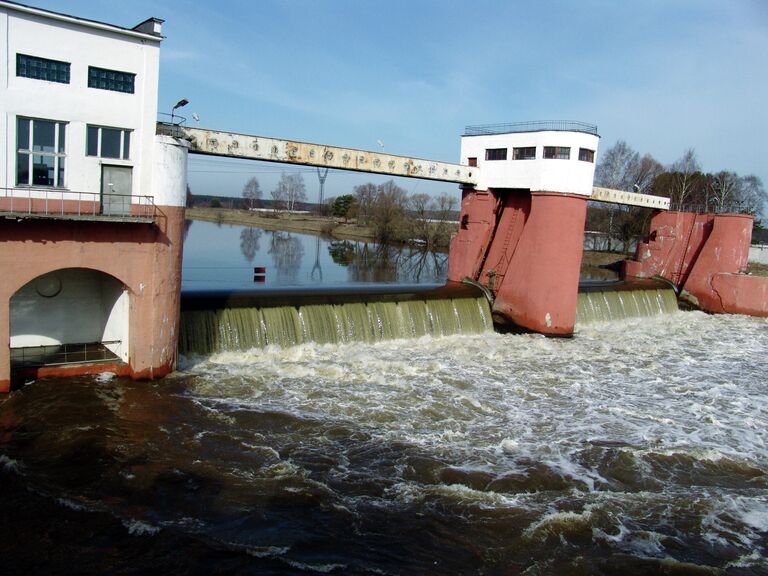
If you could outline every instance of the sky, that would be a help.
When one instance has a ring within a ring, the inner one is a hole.
[[[183,97],[191,102],[179,112],[184,116],[199,115],[199,127],[372,150],[444,161],[459,161],[460,137],[467,125],[535,120],[575,120],[597,124],[603,151],[622,139],[641,154],[648,153],[667,166],[693,147],[704,171],[732,170],[741,175],[756,174],[768,187],[768,156],[764,141],[768,128],[768,0],[473,0],[216,0],[21,0],[38,7],[131,28],[149,17],[164,18],[158,111],[167,112]],[[283,171],[296,172],[296,167],[190,156],[189,179],[193,193],[239,197],[246,180],[256,175],[267,197]],[[335,171],[326,180],[325,197],[349,193],[356,184],[387,178]],[[403,179],[397,182],[410,192],[459,194],[458,185]],[[314,168],[303,169],[310,201],[317,197],[318,181]]]

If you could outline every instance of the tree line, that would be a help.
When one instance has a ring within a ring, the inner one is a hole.
[[[756,227],[761,228],[759,218],[764,212],[768,196],[760,179],[754,175],[741,176],[734,172],[725,170],[714,173],[703,173],[694,149],[687,149],[680,158],[668,166],[664,166],[648,153],[642,155],[622,140],[602,154],[596,168],[594,181],[596,186],[637,192],[670,198],[670,209],[702,213],[717,212],[731,212],[751,214],[756,218]],[[647,233],[649,221],[652,213],[650,209],[631,206],[605,205],[594,206],[590,205],[587,216],[587,229],[600,232],[621,241],[624,251],[628,251],[632,241]]]
[[[371,227],[377,242],[383,243],[400,242],[415,242],[429,249],[449,246],[451,236],[455,231],[457,219],[458,198],[445,193],[433,197],[425,193],[410,194],[390,180],[380,184],[366,183],[354,187],[353,193],[329,199],[326,205],[328,210],[332,215],[347,220],[354,219],[358,225]]]
[[[272,199],[272,206],[277,210],[284,210],[291,211],[295,210],[298,203],[307,201],[306,188],[302,174],[300,173],[291,174],[283,173],[274,190],[269,193]],[[262,192],[259,181],[256,177],[251,177],[246,183],[242,191],[242,195],[249,203],[249,208],[253,210],[254,204],[261,200]]]
[[[330,198],[318,210],[323,214],[343,218],[346,222],[353,221],[359,225],[372,228],[376,241],[381,243],[400,242],[415,242],[429,249],[448,246],[458,218],[458,198],[444,193],[436,197],[424,193],[410,194],[390,180],[381,184],[366,183],[354,187],[352,193]],[[283,174],[275,189],[270,193],[272,200],[271,204],[274,209],[293,211],[298,204],[306,201],[306,189],[302,174]],[[252,176],[245,184],[241,195],[251,209],[260,204],[262,192],[258,179]]]

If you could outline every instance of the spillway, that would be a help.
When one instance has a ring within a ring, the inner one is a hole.
[[[578,295],[576,318],[576,325],[581,326],[601,322],[653,316],[672,313],[678,310],[677,294],[667,283],[652,281],[627,283],[623,282],[597,283],[582,286]]]
[[[379,288],[356,288],[352,290],[320,290],[309,292],[302,290],[218,292],[212,291],[183,293],[179,343],[179,352],[184,355],[259,348],[275,345],[285,347],[306,343],[333,344],[356,342],[371,343],[383,340],[482,333],[493,329],[489,304],[484,294],[475,287],[452,283],[445,286],[428,289],[412,287],[400,287],[383,291]]]

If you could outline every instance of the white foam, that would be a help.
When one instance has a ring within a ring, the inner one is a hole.
[[[159,532],[161,528],[136,519],[124,519],[122,522],[130,534],[136,536],[153,535]]]
[[[6,471],[19,472],[21,467],[19,462],[3,454],[0,454],[0,466]]]
[[[535,335],[481,335],[319,346],[313,344],[210,356],[187,368],[194,377],[192,392],[213,418],[228,418],[228,412],[242,409],[271,410],[322,423],[341,424],[365,434],[371,442],[429,454],[450,465],[474,466],[500,478],[513,473],[525,475],[532,463],[542,465],[595,498],[621,481],[599,464],[618,454],[627,460],[637,481],[650,483],[664,495],[691,491],[681,478],[696,474],[698,466],[711,470],[719,465],[766,471],[768,455],[768,399],[764,387],[768,366],[768,321],[740,316],[716,316],[682,312],[643,320],[585,327],[572,339],[550,339]],[[707,498],[728,510],[726,515],[714,511],[701,532],[739,546],[751,546],[768,525],[765,501],[732,494],[729,487],[714,486]],[[405,480],[400,468],[393,487],[382,497],[382,501],[418,501],[438,489],[440,497],[482,501],[483,495],[467,492],[468,487],[433,487]],[[663,543],[645,534],[627,535],[626,545],[655,557]],[[653,472],[666,461],[688,468],[658,478]],[[500,500],[487,499],[488,506],[507,506],[523,496],[503,494]],[[285,470],[286,475],[301,474],[300,470]],[[656,496],[642,495],[643,503]],[[613,525],[607,533],[621,531]]]

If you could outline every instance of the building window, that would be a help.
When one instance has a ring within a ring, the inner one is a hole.
[[[17,122],[17,185],[64,187],[66,123],[40,119],[24,118],[18,117]]]
[[[495,160],[507,160],[507,148],[499,148],[497,149],[486,149],[486,161]]]
[[[468,157],[468,166],[472,167],[476,167],[477,165],[477,157]]]
[[[48,59],[17,53],[16,58],[16,76],[30,78],[68,84],[70,83],[70,63]]]
[[[595,154],[594,150],[587,149],[583,148],[579,148],[579,160],[582,161],[594,163],[594,154]]]
[[[111,70],[89,66],[88,83],[88,87],[127,93],[134,93],[135,75],[131,73]]]
[[[570,147],[566,147],[544,146],[544,159],[570,159]]]
[[[536,159],[536,147],[517,147],[513,149],[513,160],[532,160]]]
[[[87,125],[86,152],[87,156],[128,160],[130,155],[130,130]]]

